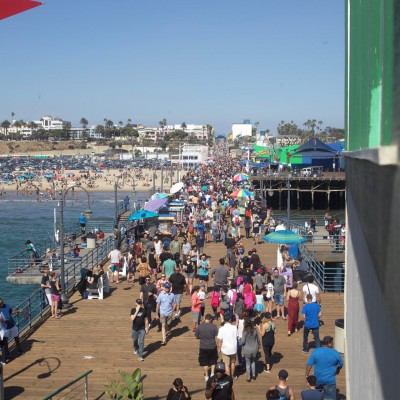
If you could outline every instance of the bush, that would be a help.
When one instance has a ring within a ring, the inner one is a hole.
[[[68,149],[72,149],[71,150],[75,149],[75,146],[71,144],[72,145],[68,145]]]

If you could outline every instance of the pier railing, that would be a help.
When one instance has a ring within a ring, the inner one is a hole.
[[[299,252],[308,265],[310,273],[314,276],[315,280],[323,291],[338,292],[344,292],[345,272],[345,267],[344,262],[322,262],[318,260],[318,255],[325,252],[336,253],[342,253],[345,249],[345,244],[339,239],[341,239],[340,235],[336,235],[328,236],[328,231],[321,234],[308,235],[305,226],[299,221],[291,221],[291,228],[298,231],[298,233],[308,238],[308,241],[300,245],[299,246]],[[283,222],[287,224],[287,219],[282,217]]]
[[[43,318],[48,316],[50,309],[45,293],[43,289],[37,289],[26,299],[15,307],[17,309],[21,309],[24,311],[19,314],[15,314],[14,318],[18,327],[19,332],[23,335],[36,327],[35,326],[41,323]],[[65,268],[65,288],[67,295],[72,294],[75,284],[81,278],[81,269],[96,265],[103,261],[114,247],[113,238],[110,236],[95,248],[80,259],[76,259],[76,261]]]
[[[42,399],[45,400],[54,400],[58,399],[69,400],[77,400],[82,399],[87,400],[89,399],[88,386],[88,375],[93,372],[93,370],[89,370],[75,379],[56,390],[47,396]]]
[[[26,250],[21,251],[13,257],[8,259],[8,276],[18,273],[24,273],[24,275],[37,275],[41,266],[45,262],[51,262],[53,270],[60,267],[60,261],[58,257],[46,260],[45,256],[47,248],[54,249],[57,255],[58,253],[58,244],[54,241],[48,240],[34,245],[39,257],[33,260],[31,260]],[[107,219],[97,219],[88,221],[86,225],[86,232],[96,232],[101,230],[105,233],[112,233],[114,224],[112,218]],[[75,245],[76,239],[82,234],[79,224],[75,224],[66,229],[64,241],[66,245],[66,252],[76,246]]]

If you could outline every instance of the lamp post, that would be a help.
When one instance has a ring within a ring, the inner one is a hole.
[[[86,189],[80,186],[70,186],[62,195],[60,202],[60,255],[61,277],[61,297],[63,308],[69,308],[72,306],[68,302],[68,298],[66,294],[65,279],[65,264],[64,241],[65,237],[64,218],[64,203],[66,199],[66,196],[69,190],[73,188],[73,189],[78,188],[84,190],[87,195],[88,201],[88,207],[86,211],[85,210],[85,215],[88,220],[91,219],[92,213],[90,206],[90,198],[89,194]]]

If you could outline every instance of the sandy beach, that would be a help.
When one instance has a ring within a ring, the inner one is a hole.
[[[54,191],[58,191],[77,184],[90,192],[97,191],[113,191],[116,180],[118,184],[118,190],[125,191],[132,191],[134,187],[137,192],[144,192],[153,188],[153,175],[155,184],[156,191],[164,191],[168,192],[173,183],[176,183],[178,179],[178,171],[172,171],[172,180],[170,170],[163,170],[163,180],[160,169],[154,172],[149,169],[133,169],[127,170],[109,169],[105,169],[101,172],[97,171],[91,171],[88,173],[82,173],[78,170],[66,170],[61,173],[56,173],[56,179],[48,179],[41,175],[36,175],[32,180],[23,180],[18,182],[12,182],[2,184],[0,190],[6,192],[17,191],[22,194],[30,195],[39,193],[42,196],[50,196]]]

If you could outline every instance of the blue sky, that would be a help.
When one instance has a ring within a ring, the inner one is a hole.
[[[47,114],[60,117],[77,126],[81,117],[86,117],[90,124],[102,123],[104,118],[125,122],[130,117],[133,122],[155,125],[165,117],[169,123],[196,123],[213,125],[219,135],[229,133],[232,123],[249,119],[260,122],[259,129],[269,129],[273,134],[280,120],[293,120],[300,125],[309,118],[323,121],[325,126],[344,127],[344,2],[338,0],[97,0],[46,0],[44,5],[0,22],[1,85],[0,120],[10,119],[13,111],[17,119],[32,120]]]

